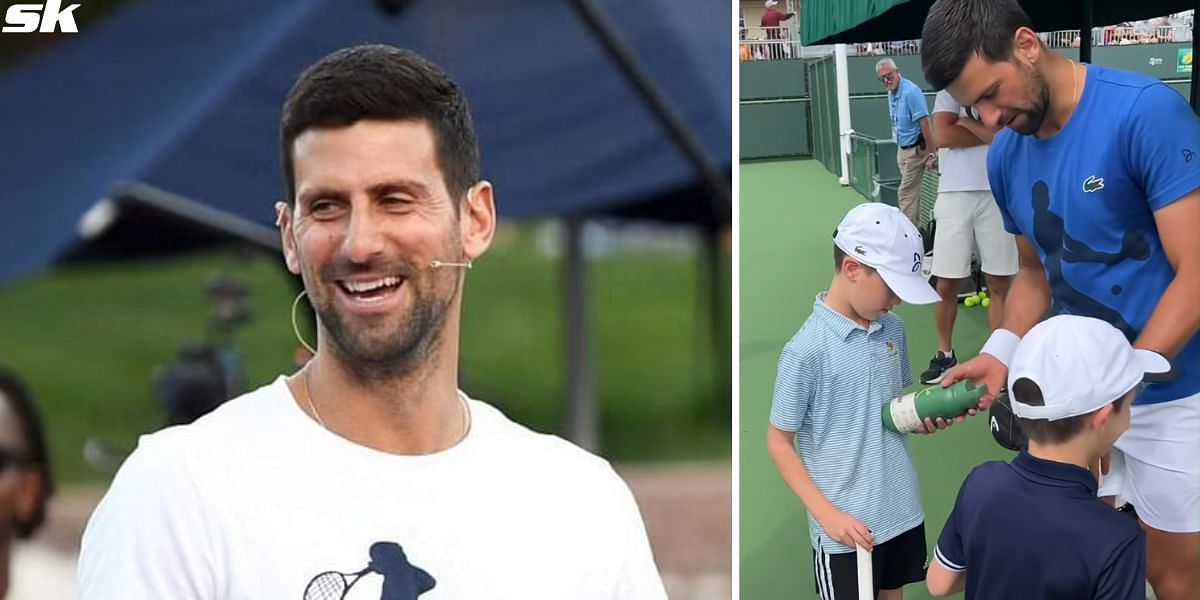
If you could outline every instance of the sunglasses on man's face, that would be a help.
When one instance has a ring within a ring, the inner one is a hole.
[[[10,471],[25,467],[31,463],[30,459],[21,451],[11,448],[0,446],[0,475],[4,475]]]
[[[893,71],[879,76],[878,79],[885,84],[890,82],[890,81],[897,72]]]

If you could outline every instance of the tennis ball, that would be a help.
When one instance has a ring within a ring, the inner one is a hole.
[[[967,297],[964,301],[964,305],[967,307],[972,307],[979,303],[979,298],[974,295]]]
[[[987,308],[990,306],[990,298],[985,297],[981,302],[982,307]]]
[[[980,290],[977,294],[981,300],[982,299],[989,297],[986,291]]]

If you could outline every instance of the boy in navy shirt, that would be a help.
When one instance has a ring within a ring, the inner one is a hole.
[[[1169,372],[1170,363],[1158,353],[1133,349],[1118,329],[1096,318],[1058,315],[1032,328],[1016,348],[1008,377],[1012,409],[1029,440],[1029,447],[1010,464],[996,461],[983,464],[968,474],[938,542],[926,581],[931,594],[942,597],[965,589],[967,600],[1050,598],[1057,600],[1145,600],[1145,538],[1136,521],[1097,498],[1097,481],[1089,469],[1129,427],[1132,404],[1149,374]]]

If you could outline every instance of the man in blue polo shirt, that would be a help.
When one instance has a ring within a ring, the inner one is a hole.
[[[1159,600],[1195,600],[1200,597],[1200,334],[1200,306],[1195,297],[1200,284],[1200,122],[1182,96],[1155,78],[1076,62],[1045,48],[1017,0],[939,0],[931,8],[923,29],[922,59],[926,77],[934,87],[947,89],[961,104],[975,106],[985,125],[998,130],[989,154],[989,180],[1007,231],[1016,234],[1020,265],[1009,292],[1001,324],[977,357],[946,373],[942,383],[948,386],[969,371],[972,380],[999,392],[1015,341],[1048,313],[1093,316],[1115,325],[1135,347],[1153,350],[1171,359],[1178,373],[1173,381],[1149,385],[1132,406],[1132,427],[1113,447],[1110,472],[1100,485],[1101,496],[1123,498],[1134,506],[1147,536],[1147,574]]]
[[[894,139],[897,144],[897,162],[902,178],[898,193],[898,205],[901,211],[916,227],[920,228],[920,190],[927,164],[936,160],[935,155],[927,151],[928,143],[933,140],[927,104],[920,88],[911,81],[902,77],[894,61],[885,57],[876,64],[876,72],[888,93],[888,101]]]
[[[1009,464],[997,461],[982,464],[969,474],[938,541],[927,578],[928,590],[937,597],[964,590],[968,600],[1051,598],[1055,600],[1145,600],[1145,536],[1133,518],[1110,507],[1097,497],[1097,481],[1089,469],[1129,427],[1132,401],[1149,374],[1169,372],[1170,364],[1163,356],[1147,350],[1134,350],[1118,329],[1097,318],[1064,315],[1050,318],[1031,329],[1017,347],[1008,376],[1012,409],[1029,439],[1029,448]]]

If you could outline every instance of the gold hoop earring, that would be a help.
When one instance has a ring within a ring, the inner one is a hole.
[[[297,316],[297,310],[300,300],[307,296],[307,291],[301,291],[297,296],[294,301],[291,308],[291,321],[295,337],[305,349],[315,356],[317,352],[315,349],[304,340],[299,330]]]

